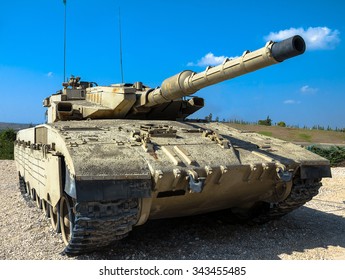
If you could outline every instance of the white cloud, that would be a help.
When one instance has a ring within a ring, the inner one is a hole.
[[[276,32],[272,32],[268,35],[263,38],[267,41],[271,40],[274,41],[280,41],[287,38],[295,35],[299,35],[303,37],[306,43],[306,47],[310,50],[325,49],[334,49],[340,41],[340,33],[337,29],[333,30],[327,27],[309,27],[308,29],[300,28],[292,28]]]
[[[45,75],[50,78],[53,77],[53,72],[49,72]]]
[[[214,66],[222,63],[226,58],[225,56],[216,56],[212,53],[210,52],[207,54],[199,60],[198,61],[197,63],[191,62],[188,63],[187,66]],[[228,59],[234,59],[234,57],[232,57]]]
[[[282,103],[287,104],[299,104],[302,102],[290,99],[288,100],[286,100]]]
[[[300,88],[300,92],[304,94],[313,94],[317,92],[318,90],[318,88],[313,88],[308,85],[305,85]]]

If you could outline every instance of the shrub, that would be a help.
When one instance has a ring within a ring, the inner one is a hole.
[[[286,123],[283,121],[281,121],[276,124],[281,127],[286,127]]]
[[[2,131],[1,130],[0,137],[0,159],[13,159],[14,157],[14,146],[13,142],[16,138],[16,133],[13,129],[9,129],[9,128]]]
[[[333,146],[329,148],[323,148],[315,146],[311,146],[307,149],[329,160],[332,166],[336,166],[340,164],[345,162],[345,147]]]

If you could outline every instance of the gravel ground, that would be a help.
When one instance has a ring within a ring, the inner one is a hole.
[[[136,228],[132,231],[128,238],[120,241],[117,245],[102,251],[76,257],[70,258],[61,253],[64,247],[61,237],[50,228],[50,223],[38,208],[23,198],[19,190],[17,174],[14,161],[2,160],[0,164],[0,260],[51,260],[86,259],[90,260],[169,259],[179,260],[188,259],[203,259],[262,260],[273,260],[277,259],[292,260],[319,260],[323,259],[334,260],[345,260],[345,167],[332,168],[333,179],[323,179],[323,185],[318,196],[304,206],[279,220],[258,226],[252,226],[241,224],[237,224],[224,212],[185,218],[150,221],[144,225]]]

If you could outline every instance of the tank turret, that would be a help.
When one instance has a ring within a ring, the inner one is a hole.
[[[204,106],[204,100],[196,96],[187,100],[182,98],[191,95],[203,88],[283,61],[287,59],[305,53],[305,43],[302,37],[297,35],[279,42],[268,42],[264,47],[252,52],[246,50],[242,56],[232,59],[225,59],[223,63],[214,67],[208,66],[205,71],[198,73],[186,70],[164,80],[160,87],[154,88],[147,87],[140,82],[132,84],[114,84],[110,86],[99,86],[93,82],[82,82],[79,77],[72,77],[68,82],[64,82],[62,90],[44,100],[44,106],[48,108],[48,123],[55,122],[60,120],[103,119],[123,118],[130,119],[143,119],[182,120]]]

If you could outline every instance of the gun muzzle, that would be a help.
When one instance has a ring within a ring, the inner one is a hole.
[[[281,62],[285,60],[304,53],[306,48],[306,47],[305,43],[302,37],[298,35],[291,37],[280,42],[274,43],[271,48],[271,52],[273,57],[276,61]]]

